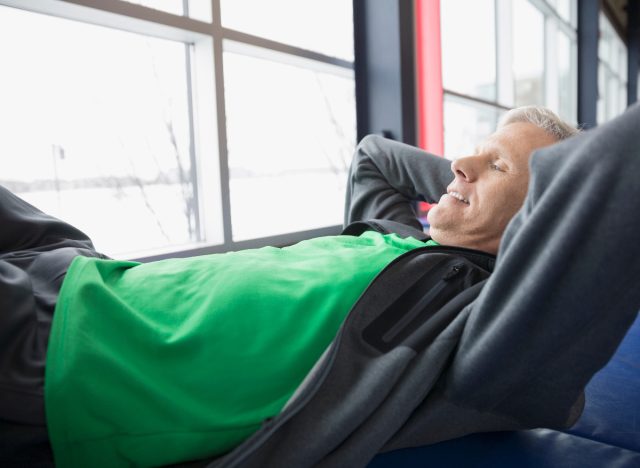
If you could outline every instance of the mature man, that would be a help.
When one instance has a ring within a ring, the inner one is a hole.
[[[398,255],[424,245],[415,239],[368,232],[359,237],[341,236],[313,239],[282,249],[271,248],[140,265],[101,258],[83,233],[36,210],[3,190],[0,211],[5,230],[0,248],[2,356],[0,414],[8,440],[46,442],[42,398],[46,397],[46,422],[58,463],[65,465],[165,464],[223,454],[255,432],[262,422],[277,415],[335,335],[349,309],[373,277]],[[521,427],[532,422],[517,422],[520,415],[541,410],[528,391],[543,389],[542,423],[563,424],[576,419],[576,395],[595,368],[605,362],[601,356],[576,377],[561,375],[521,387],[532,376],[523,377],[522,362],[530,363],[535,372],[547,361],[549,349],[540,349],[540,325],[527,307],[543,296],[548,302],[538,316],[553,314],[549,322],[557,325],[565,291],[561,290],[549,301],[548,277],[574,284],[576,275],[558,278],[557,263],[577,240],[566,236],[569,228],[553,236],[558,227],[539,220],[522,227],[533,206],[526,206],[509,226],[509,241],[500,243],[505,228],[524,200],[528,178],[527,165],[530,152],[575,133],[543,109],[509,113],[498,130],[473,155],[450,163],[412,148],[375,137],[366,138],[357,150],[349,181],[346,221],[381,217],[419,228],[411,207],[413,199],[441,200],[430,214],[432,243],[453,245],[502,254],[502,262],[484,291],[461,333],[460,345],[441,389],[454,395],[446,410],[450,420],[473,414],[427,440],[434,441],[474,430]],[[575,208],[555,185],[547,196],[560,215]],[[558,362],[584,351],[584,337],[599,342],[589,329]],[[629,321],[615,321],[617,333],[605,340],[611,349]],[[540,174],[535,174],[529,197],[540,194]],[[525,347],[529,336],[532,350],[514,352],[513,338]],[[527,266],[538,283],[513,291],[517,285],[528,285]],[[489,390],[477,378],[490,378],[493,386]],[[55,312],[48,347],[47,338],[54,306]],[[432,415],[442,414],[443,405],[435,405]],[[46,388],[42,383],[46,349]],[[551,237],[540,235],[541,222]],[[546,244],[556,258],[540,250]],[[509,320],[499,320],[500,313],[509,313]],[[552,270],[544,275],[539,270],[548,265]],[[625,306],[638,301],[629,295]],[[553,414],[559,408],[572,414]],[[23,453],[8,454],[16,461]],[[556,404],[543,399],[552,394]]]
[[[410,205],[416,200],[441,201],[428,214],[431,238],[440,244],[462,246],[495,254],[506,225],[520,208],[527,190],[529,175],[528,162],[533,151],[574,135],[579,131],[545,108],[531,106],[515,109],[507,113],[499,123],[498,130],[478,146],[473,155],[458,158],[453,163],[433,156],[413,147],[374,136],[366,137],[359,145],[351,171],[346,207],[345,225],[357,220],[375,218],[392,219],[404,224],[421,228]]]

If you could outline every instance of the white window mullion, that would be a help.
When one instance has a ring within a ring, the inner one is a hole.
[[[512,0],[496,0],[496,60],[497,102],[505,106],[510,107],[514,106],[514,84],[512,66]]]
[[[573,38],[571,40],[571,47],[570,51],[571,55],[571,66],[570,70],[571,76],[571,84],[572,82],[571,90],[570,103],[573,114],[571,117],[571,122],[577,122],[577,105],[578,83],[578,56],[577,39]]]
[[[206,243],[223,239],[222,197],[220,179],[219,150],[217,127],[216,102],[215,84],[213,80],[214,74],[214,53],[213,40],[209,39],[195,44],[193,52],[194,58],[192,69],[194,100],[198,104],[194,108],[194,142],[197,158],[197,173],[198,181],[201,234]]]
[[[545,82],[544,101],[546,106],[557,111],[559,108],[559,76],[557,50],[557,27],[556,22],[548,15],[545,19]]]
[[[210,25],[204,22],[131,3],[113,0],[40,0],[36,2],[26,2],[22,0],[0,0],[0,4],[39,13],[78,21],[165,39],[189,43],[210,34]]]
[[[578,6],[577,4],[578,0],[571,0],[571,24],[572,28],[577,28],[578,20]]]

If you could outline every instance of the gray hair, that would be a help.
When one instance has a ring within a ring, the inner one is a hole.
[[[512,109],[502,116],[498,124],[498,129],[512,123],[521,122],[531,123],[546,131],[557,139],[558,141],[563,140],[579,133],[581,131],[574,126],[564,121],[550,109],[540,106],[525,106]]]

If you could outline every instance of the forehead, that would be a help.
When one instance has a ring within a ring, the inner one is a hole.
[[[554,143],[555,139],[544,130],[531,123],[525,122],[517,122],[503,126],[476,147],[476,154],[488,154],[511,162],[520,165],[527,165],[530,154],[534,150]]]

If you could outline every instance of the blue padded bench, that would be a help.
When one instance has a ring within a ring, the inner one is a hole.
[[[640,315],[608,364],[594,376],[585,391],[586,403],[584,411],[577,423],[570,430],[560,431],[541,429],[522,431],[475,434],[429,446],[399,450],[378,455],[367,468],[405,467],[409,468],[430,466],[439,467],[552,467],[565,468],[640,467]]]

